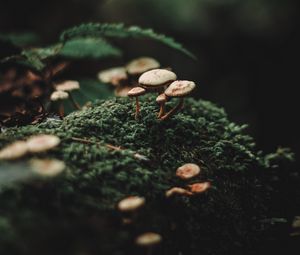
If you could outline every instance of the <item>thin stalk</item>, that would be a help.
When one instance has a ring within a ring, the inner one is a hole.
[[[77,103],[71,93],[70,91],[69,93],[69,97],[72,104],[77,110],[81,110],[81,106]]]
[[[174,115],[182,109],[183,107],[184,98],[182,97],[177,105],[164,115],[161,118],[160,116],[160,120],[165,120],[169,118]]]

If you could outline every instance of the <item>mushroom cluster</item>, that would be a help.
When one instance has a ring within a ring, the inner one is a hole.
[[[98,73],[98,78],[101,82],[113,85],[115,88],[115,96],[122,97],[126,97],[128,92],[134,87],[138,86],[138,77],[145,72],[150,70],[155,69],[160,67],[160,63],[153,58],[149,57],[140,57],[132,60],[124,66],[115,67],[103,70]]]
[[[175,195],[186,196],[191,196],[203,193],[208,190],[211,186],[210,182],[206,181],[207,182],[197,182],[192,184],[188,184],[186,188],[178,187],[173,187],[166,191],[165,195],[168,198]],[[185,181],[190,180],[196,177],[201,174],[201,169],[197,164],[191,163],[187,163],[176,169],[176,176]]]
[[[132,89],[127,93],[129,97],[136,97],[136,109],[135,118],[137,119],[139,114],[140,108],[138,97],[148,92],[157,92],[158,94],[156,101],[160,107],[158,115],[157,115],[160,120],[164,120],[169,118],[174,115],[181,110],[183,106],[184,98],[192,92],[196,86],[193,81],[181,80],[177,80],[177,77],[175,73],[169,70],[163,69],[153,69],[142,74],[139,78],[138,83],[138,87]],[[179,98],[178,104],[167,112],[165,112],[165,103],[172,98]]]
[[[72,94],[72,91],[80,89],[80,86],[78,81],[68,80],[61,83],[55,85],[55,91],[51,93],[50,100],[53,102],[57,102],[58,104],[58,111],[60,118],[64,118],[64,110],[63,101],[67,99],[70,99],[71,103],[75,109],[80,110],[81,106],[77,103]]]

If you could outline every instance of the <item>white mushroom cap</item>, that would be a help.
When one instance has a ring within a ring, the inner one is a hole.
[[[146,91],[144,88],[140,87],[136,87],[132,88],[129,92],[128,90],[128,96],[130,97],[134,97],[138,96],[143,95],[147,92]]]
[[[126,97],[128,96],[128,92],[133,88],[128,86],[122,87],[124,86],[120,86],[118,87],[114,90],[114,93],[117,98],[118,97]]]
[[[159,234],[151,232],[148,232],[141,235],[136,238],[136,244],[140,246],[150,246],[155,245],[161,242],[162,238]]]
[[[54,135],[48,135],[42,134],[40,135],[33,136],[27,140],[27,142],[28,150],[33,153],[43,152],[53,148],[57,146],[60,142],[60,138]]]
[[[156,101],[158,104],[165,103],[167,101],[167,97],[164,93],[159,95],[158,95],[156,99]]]
[[[129,212],[134,211],[138,209],[144,205],[145,203],[145,198],[136,196],[131,196],[121,200],[118,204],[118,209],[123,212]]]
[[[191,196],[192,194],[191,192],[183,188],[179,187],[174,187],[166,191],[165,195],[167,196],[165,197],[170,197],[174,195],[180,195],[187,196]]]
[[[110,83],[116,86],[119,85],[119,84],[121,80],[125,80],[127,79],[127,75],[126,70],[124,67],[115,67],[113,68],[107,69],[99,72],[98,75],[98,79],[102,82],[106,83]]]
[[[48,177],[52,177],[57,175],[61,173],[66,167],[64,162],[60,160],[54,159],[33,159],[30,161],[30,165],[32,169],[32,171],[42,176]]]
[[[176,172],[176,176],[178,176],[180,178],[185,180],[188,179],[192,178],[196,176],[200,173],[200,167],[198,165],[191,163],[187,163],[178,168]]]
[[[50,99],[51,101],[55,101],[67,99],[69,96],[70,95],[66,92],[62,91],[55,91],[51,94]]]
[[[200,183],[196,183],[189,185],[188,186],[191,192],[194,193],[202,193],[209,189],[211,186],[210,182],[204,182]]]
[[[175,73],[171,71],[163,69],[155,69],[146,72],[141,75],[139,79],[139,84],[144,87],[148,87],[152,88],[165,86],[166,85],[171,82],[175,81],[177,77]]]
[[[152,58],[148,57],[141,57],[131,61],[126,65],[126,69],[127,71],[130,75],[134,75],[141,74],[149,70],[158,68],[160,67],[160,63],[156,60]]]
[[[56,90],[61,91],[70,91],[80,89],[80,86],[78,81],[70,80],[68,80],[63,82],[59,84],[58,84],[55,86]]]
[[[17,141],[13,143],[8,145],[2,149],[0,151],[0,160],[12,160],[17,159],[23,156],[28,152],[28,148],[26,142],[24,141]]]
[[[164,93],[169,97],[182,97],[187,95],[191,93],[191,92],[195,87],[196,86],[194,82],[193,81],[181,80],[177,80],[179,81],[175,81],[172,83],[170,85],[165,91]]]

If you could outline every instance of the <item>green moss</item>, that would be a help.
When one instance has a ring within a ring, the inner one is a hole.
[[[199,254],[235,254],[250,252],[262,233],[260,220],[270,217],[270,190],[268,173],[278,158],[288,160],[291,154],[284,150],[266,157],[256,151],[253,139],[243,132],[246,126],[239,126],[229,121],[223,110],[208,102],[188,99],[182,112],[167,121],[158,121],[156,115],[158,108],[153,97],[143,97],[141,104],[141,117],[138,121],[134,120],[134,104],[128,99],[117,99],[96,102],[91,108],[70,114],[62,121],[50,119],[38,125],[9,129],[0,135],[0,147],[17,139],[24,139],[33,134],[42,133],[58,135],[62,141],[59,147],[40,157],[53,157],[64,160],[68,167],[66,173],[59,177],[51,180],[40,180],[34,179],[16,183],[9,183],[1,189],[1,232],[13,237],[1,241],[0,247],[6,247],[3,252],[14,254],[62,254],[135,254],[143,251],[136,248],[133,241],[136,235],[145,231],[155,231],[161,233],[164,239],[163,243],[156,249],[156,254]],[[122,216],[115,208],[117,201],[129,195],[145,196],[147,202],[145,208],[137,215],[132,226],[122,226]],[[207,193],[189,198],[185,197],[165,198],[165,190],[175,186],[184,186],[190,183],[209,180],[213,186]],[[175,175],[176,168],[189,161],[201,165],[202,171],[200,176],[191,181],[181,181]],[[104,145],[108,143],[125,149],[118,151],[110,150]],[[72,140],[73,137],[92,141],[87,144]],[[135,152],[144,156],[149,160],[140,160],[134,157]],[[3,246],[9,242],[17,244],[11,247]]]

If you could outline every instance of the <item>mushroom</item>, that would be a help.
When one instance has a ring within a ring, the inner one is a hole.
[[[167,196],[165,197],[170,197],[174,195],[192,196],[193,195],[192,192],[189,191],[183,188],[179,187],[174,187],[166,191],[165,195]]]
[[[141,74],[152,69],[156,69],[160,67],[160,63],[156,60],[152,58],[148,57],[141,57],[131,61],[126,65],[126,69],[129,74],[134,76],[137,75]]]
[[[203,182],[201,183],[196,183],[189,185],[188,186],[191,192],[194,193],[199,194],[204,192],[208,190],[211,186],[210,182]]]
[[[81,109],[81,107],[75,100],[72,95],[71,91],[80,89],[80,86],[78,81],[68,80],[56,85],[55,87],[57,91],[63,91],[68,93],[70,98],[71,102],[76,109],[79,110]]]
[[[0,160],[12,160],[20,158],[24,156],[28,152],[28,148],[26,142],[24,141],[17,141],[13,143],[8,145],[0,150]]]
[[[163,69],[153,69],[155,70],[151,70],[144,73],[140,76],[138,81],[141,87],[143,87],[148,90],[152,90],[160,92],[162,92],[163,88],[171,83],[176,80],[177,77],[175,73],[171,71]]]
[[[107,69],[99,72],[98,74],[98,78],[101,82],[108,83],[109,83],[115,86],[120,86],[122,82],[122,81],[127,80],[128,77],[127,76],[126,69],[123,67],[115,67],[113,68]]]
[[[59,104],[58,109],[60,118],[62,119],[64,116],[64,108],[63,103],[62,101],[68,98],[69,98],[69,94],[67,92],[61,91],[55,91],[51,94],[50,99],[50,100],[54,102],[57,101]]]
[[[64,162],[60,160],[54,159],[33,159],[31,160],[30,161],[30,165],[32,169],[33,172],[45,177],[52,177],[56,176],[62,172],[66,167]]]
[[[166,103],[168,99],[166,95],[163,93],[157,96],[159,97],[156,98],[156,102],[160,105],[160,110],[158,114],[158,118],[159,118],[165,114],[165,103]]]
[[[53,148],[57,146],[60,142],[60,138],[54,135],[39,134],[41,135],[36,135],[29,138],[26,143],[27,143],[27,145],[29,152],[36,153],[43,152]]]
[[[178,168],[176,172],[176,176],[184,180],[190,179],[196,176],[200,173],[200,167],[198,165],[191,163],[187,163]]]
[[[145,203],[145,198],[136,196],[130,196],[126,198],[125,198],[118,203],[118,209],[122,212],[132,212],[137,210],[142,207]]]
[[[195,83],[193,81],[181,80],[177,80],[179,81],[175,81],[165,90],[164,94],[165,93],[167,97],[178,97],[180,100],[178,104],[172,109],[159,119],[164,120],[170,117],[175,114],[183,107],[184,97],[189,94],[190,94],[192,90],[196,87]]]
[[[292,228],[296,228],[294,229],[299,228],[300,230],[300,216],[295,216],[295,217],[292,223]]]
[[[150,247],[155,245],[161,242],[162,240],[162,239],[161,235],[153,232],[147,232],[137,237],[135,241],[137,245],[145,247]]]
[[[128,91],[127,95],[132,98],[133,97],[135,97],[136,101],[136,106],[135,119],[138,119],[139,114],[140,110],[140,106],[138,97],[145,94],[146,92],[146,90],[144,88],[140,87],[136,87],[134,88],[133,88],[129,91]]]

